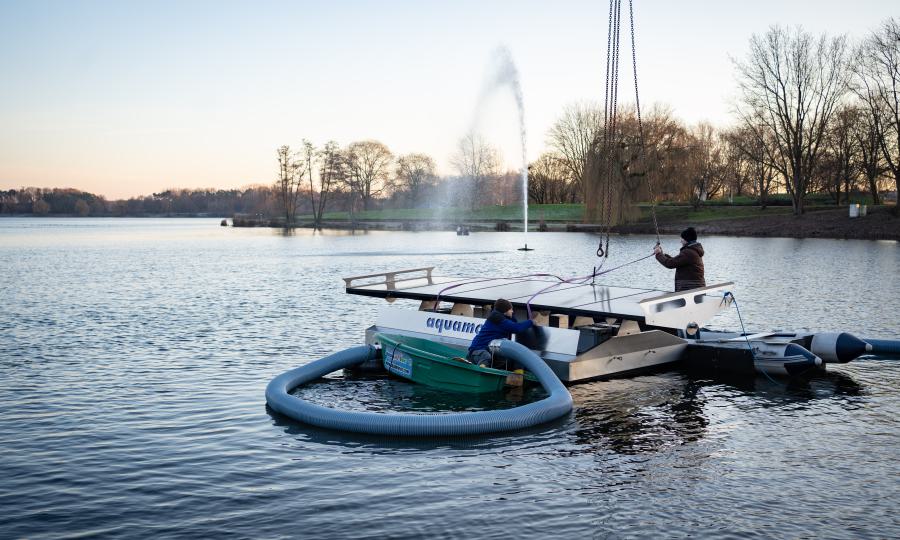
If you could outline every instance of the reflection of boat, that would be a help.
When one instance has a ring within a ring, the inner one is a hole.
[[[449,391],[476,393],[498,391],[507,386],[522,386],[525,378],[535,381],[533,376],[494,368],[477,366],[465,359],[465,352],[443,344],[421,338],[384,334],[375,334],[376,343],[381,346],[383,367],[391,373],[414,382]]]

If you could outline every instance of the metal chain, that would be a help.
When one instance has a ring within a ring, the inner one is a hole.
[[[645,155],[645,142],[639,97],[635,42],[634,21],[632,0],[629,0],[629,9],[631,40],[631,44],[633,67],[636,110],[639,133],[640,150],[641,155]],[[649,174],[646,174],[648,191],[651,201],[651,212],[653,220],[657,243],[660,244],[660,236],[657,216],[655,210],[655,205],[656,201]]]
[[[597,256],[601,258],[600,269],[608,256],[610,229],[611,231],[611,186],[612,162],[610,158],[611,150],[611,141],[615,134],[617,119],[617,103],[621,5],[621,0],[610,0],[609,20],[604,103],[604,124],[601,154],[603,161],[603,171],[606,176],[604,185],[600,188],[599,193],[604,199],[601,232],[602,236],[597,251]],[[592,272],[596,274],[598,267]]]
[[[618,99],[620,52],[621,6],[621,0],[614,0],[613,46],[611,99],[612,103],[606,149],[607,176],[605,188],[604,243],[604,259],[608,257],[612,215],[612,186],[615,169],[615,161],[612,157],[615,150],[615,143],[617,131],[618,109]]]

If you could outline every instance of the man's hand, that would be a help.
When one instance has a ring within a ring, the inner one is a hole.
[[[658,243],[654,248],[653,252],[655,253],[653,254],[659,254],[663,253],[663,251],[660,245]]]

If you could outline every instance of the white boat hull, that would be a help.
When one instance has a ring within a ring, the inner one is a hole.
[[[540,326],[527,335],[515,336],[516,340],[533,350],[545,361],[562,381],[569,383],[628,375],[677,362],[681,357],[688,343],[684,340],[660,330],[638,331],[613,336],[594,346],[579,343],[581,334],[580,330]],[[389,307],[381,309],[375,325],[366,330],[367,343],[374,344],[374,334],[380,332],[419,337],[457,347],[467,349],[483,323],[479,318]]]

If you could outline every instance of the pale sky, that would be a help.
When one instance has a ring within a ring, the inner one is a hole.
[[[304,2],[24,1],[0,0],[0,188],[71,187],[116,198],[150,194],[167,188],[234,187],[273,182],[276,174],[275,148],[284,144],[298,146],[304,137],[319,145],[332,138],[342,145],[369,137],[384,142],[394,153],[425,152],[436,159],[441,173],[451,173],[449,160],[459,138],[471,127],[476,104],[497,46],[508,46],[518,67],[524,96],[529,161],[545,149],[546,132],[569,102],[603,99],[608,2],[544,1],[308,1]],[[738,2],[635,0],[638,65],[642,105],[664,102],[686,123],[707,120],[717,125],[729,125],[735,78],[729,56],[744,57],[751,34],[765,32],[771,24],[801,25],[809,31],[861,37],[899,9],[890,1],[773,1]],[[480,121],[485,138],[500,148],[508,168],[521,167],[516,110],[510,91],[493,94]],[[622,97],[632,96],[627,34],[623,34]]]

